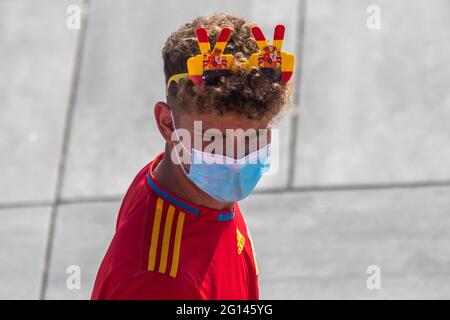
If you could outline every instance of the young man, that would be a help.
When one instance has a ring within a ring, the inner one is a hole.
[[[285,52],[272,50],[276,43],[280,50],[284,29],[276,28],[273,46],[268,47],[260,30],[243,19],[222,13],[207,17],[201,17],[183,26],[169,37],[163,49],[164,68],[167,85],[167,101],[156,104],[154,113],[159,130],[166,142],[164,151],[138,173],[123,200],[117,220],[116,232],[98,272],[91,299],[258,299],[258,271],[250,235],[237,203],[251,192],[270,163],[270,133],[272,121],[289,100],[289,87],[286,83],[293,69],[293,59],[287,67],[280,62]],[[243,137],[233,133],[235,129],[256,132]],[[205,138],[208,132],[213,132],[213,137]],[[258,140],[256,150],[252,142]],[[216,147],[211,150],[212,141]],[[214,162],[204,160],[222,160]]]

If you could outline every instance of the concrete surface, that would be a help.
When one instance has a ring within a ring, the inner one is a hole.
[[[1,63],[0,92],[0,167],[8,170],[2,170],[2,178],[0,184],[0,203],[13,202],[51,201],[53,198],[64,125],[64,119],[71,86],[71,77],[77,34],[66,29],[64,13],[69,3],[76,4],[80,1],[0,1],[0,59]]]
[[[446,284],[450,279],[450,218],[450,187],[438,187],[423,189],[406,189],[366,190],[281,193],[276,195],[260,194],[251,196],[241,204],[252,233],[261,276],[261,297],[267,299],[381,299],[402,298],[409,299],[450,298],[450,288]],[[370,265],[377,265],[381,270],[381,290],[369,290],[365,284],[369,275],[365,272]]]
[[[50,207],[34,207],[32,208],[13,208],[0,210],[0,217],[2,222],[0,225],[0,251],[1,255],[0,262],[0,299],[38,299],[41,281],[42,269],[44,265],[45,245],[48,232],[48,226],[50,218]]]
[[[399,183],[434,180],[450,180],[450,94],[448,88],[450,77],[450,21],[448,17],[450,3],[446,1],[347,1],[318,0],[308,2],[307,9],[304,45],[300,116],[298,130],[295,182],[295,186]],[[373,3],[382,9],[381,30],[366,29],[366,8]]]
[[[387,1],[331,0],[306,1],[305,11],[301,13],[302,1],[194,1],[187,3],[171,0],[156,5],[154,1],[93,1],[25,0],[21,1],[0,1],[0,132],[0,216],[4,219],[0,229],[0,298],[88,299],[96,271],[112,236],[120,200],[135,174],[164,147],[151,115],[154,103],[163,98],[164,90],[160,52],[165,38],[181,24],[198,16],[220,11],[229,11],[259,23],[268,34],[278,21],[287,25],[285,50],[297,53],[297,93],[293,98],[294,109],[299,103],[299,113],[291,112],[281,121],[280,170],[277,175],[264,178],[256,193],[242,203],[255,243],[261,274],[261,298],[358,298],[381,299],[404,298],[450,298],[449,281],[450,145],[450,44],[449,2],[444,0]],[[85,31],[66,29],[67,5],[84,3]],[[366,268],[372,264],[380,266],[382,274],[382,290],[368,290]],[[81,266],[81,290],[66,289],[67,269],[70,265]],[[381,10],[381,30],[369,30],[366,26],[368,5],[378,5]]]
[[[97,271],[112,238],[114,234],[116,218],[120,204],[119,202],[106,202],[102,203],[92,203],[70,204],[61,206],[56,223],[57,227],[54,239],[53,258],[51,262],[49,284],[47,294],[47,299],[86,299],[90,298]],[[73,265],[79,266],[81,273],[81,288],[72,290],[67,288],[66,281],[69,275],[67,268]]]

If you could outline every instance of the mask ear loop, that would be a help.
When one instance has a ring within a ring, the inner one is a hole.
[[[192,152],[187,149],[181,141],[180,137],[179,137],[175,123],[174,116],[171,108],[171,115],[173,127],[178,142],[187,153],[192,157]],[[175,153],[179,164],[186,176],[189,174],[184,167],[182,162],[179,156],[179,154],[178,150],[175,150]],[[174,148],[176,148],[176,144],[175,143]],[[192,163],[192,158],[191,161]]]

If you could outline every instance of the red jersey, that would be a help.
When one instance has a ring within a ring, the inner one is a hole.
[[[192,204],[176,196],[157,182],[153,175],[153,170],[163,156],[162,152],[150,163],[141,170],[132,183],[123,200],[118,216],[115,234],[99,269],[91,299],[259,299],[258,282],[258,272],[250,236],[244,219],[237,204],[230,210],[217,210]]]

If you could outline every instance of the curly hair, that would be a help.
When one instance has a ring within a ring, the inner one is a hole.
[[[173,101],[185,111],[190,112],[195,111],[201,113],[214,113],[220,115],[227,113],[232,113],[245,116],[250,119],[270,119],[276,117],[285,106],[289,105],[289,98],[291,90],[291,85],[275,81],[261,72],[258,68],[253,68],[250,72],[237,68],[231,75],[220,77],[215,84],[198,87],[188,78],[182,79],[177,84],[172,82],[168,91],[168,101]],[[223,54],[232,54],[235,61],[239,64],[247,60],[254,53],[259,51],[251,32],[252,23],[227,13],[217,13],[208,17],[201,16],[189,23],[185,24],[169,36],[162,51],[166,84],[171,75],[187,72],[187,59],[200,53],[195,31],[199,27],[203,27],[207,30],[212,47],[222,27],[230,27],[232,31]]]

